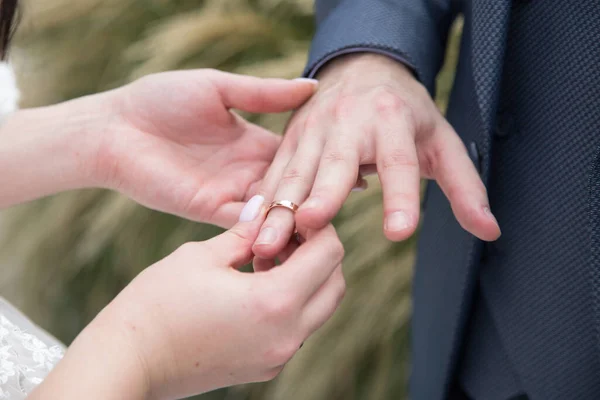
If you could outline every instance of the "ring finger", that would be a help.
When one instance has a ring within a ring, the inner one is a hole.
[[[284,170],[274,195],[271,201],[278,201],[287,200],[299,205],[306,199],[312,187],[320,160],[324,142],[321,135],[316,132],[309,132],[299,142],[297,150]],[[273,258],[282,251],[292,235],[295,225],[294,212],[282,207],[276,207],[271,210],[253,247],[254,253],[261,258]]]

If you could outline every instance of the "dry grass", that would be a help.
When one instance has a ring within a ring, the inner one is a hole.
[[[43,105],[112,88],[148,73],[170,69],[208,67],[263,76],[295,77],[301,74],[313,29],[310,0],[27,0],[25,4],[23,21],[13,56],[19,68],[21,85],[25,92],[25,106]],[[214,235],[218,230],[145,209],[114,193],[90,190],[63,194],[10,210],[1,215],[0,246],[1,261],[0,292],[23,308],[37,321],[67,342],[124,286],[141,270],[186,241],[203,239]],[[304,347],[275,382],[220,391],[203,397],[215,399],[273,399],[306,400],[397,399],[405,396],[408,368],[408,326],[411,308],[409,295],[412,270],[414,240],[399,244],[389,243],[382,235],[381,191],[376,181],[371,181],[372,190],[351,197],[336,223],[347,250],[345,273],[349,287],[347,297],[336,316]],[[440,79],[440,104],[443,108],[451,80],[456,48],[455,42],[447,67]],[[257,121],[277,132],[282,130],[287,116],[253,116]]]

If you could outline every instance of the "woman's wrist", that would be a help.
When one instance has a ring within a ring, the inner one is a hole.
[[[135,361],[137,373],[137,386],[143,385],[144,399],[158,399],[156,387],[162,384],[161,379],[167,378],[171,360],[165,359],[162,355],[168,352],[162,338],[163,327],[154,321],[154,313],[151,307],[143,302],[144,294],[138,293],[131,284],[114,299],[95,319],[90,325],[91,336],[101,336],[110,335],[118,338],[121,347],[127,347],[127,358],[131,361]]]
[[[106,93],[67,102],[52,106],[21,110],[14,113],[6,118],[0,129],[0,187],[4,188],[0,193],[0,208],[6,207],[62,191],[94,186],[98,184],[99,176],[97,156],[103,134],[110,129],[111,119],[111,110],[110,95]]]
[[[129,357],[136,359],[143,374],[146,398],[154,400],[161,400],[188,397],[189,393],[185,378],[192,369],[195,374],[203,377],[202,366],[182,365],[176,358],[177,350],[170,339],[172,334],[169,322],[164,313],[169,314],[173,311],[164,308],[162,299],[163,295],[156,292],[155,282],[158,281],[151,267],[141,274],[110,303],[95,319],[90,328],[97,332],[105,330],[120,337],[121,343],[128,343]],[[218,388],[203,380],[205,387],[201,384],[200,379],[196,379],[194,383],[194,393],[209,391]]]
[[[137,343],[131,340],[136,336],[127,332],[128,327],[124,326],[122,319],[113,317],[110,310],[106,309],[84,329],[69,348],[64,358],[54,369],[31,396],[31,400],[53,398],[59,398],[66,400],[85,398],[91,400],[119,400],[125,398],[131,400],[145,400],[152,399],[149,375],[145,360],[141,355]]]
[[[204,357],[204,351],[189,361],[189,352],[196,353],[204,347],[203,342],[207,338],[195,337],[190,341],[182,343],[178,338],[185,337],[174,327],[173,314],[180,312],[163,298],[170,288],[163,287],[157,292],[156,282],[165,282],[164,271],[172,271],[175,266],[168,262],[166,268],[156,269],[154,265],[145,270],[106,307],[90,325],[90,330],[95,331],[94,336],[103,331],[119,337],[119,342],[128,344],[129,357],[138,361],[138,371],[143,371],[146,398],[154,400],[166,400],[185,397],[210,391],[235,383],[232,376],[227,375],[217,364],[222,363],[228,364],[228,360],[213,360]],[[188,330],[193,331],[195,327],[189,325]]]

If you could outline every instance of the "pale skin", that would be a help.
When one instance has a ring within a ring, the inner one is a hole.
[[[307,81],[268,80],[230,74],[212,70],[165,72],[149,76],[122,88],[49,107],[18,111],[1,128],[0,173],[0,209],[61,191],[90,187],[102,187],[118,191],[153,209],[228,228],[236,222],[244,204],[256,191],[280,143],[280,137],[241,118],[229,109],[236,108],[251,112],[283,112],[299,107],[314,93],[315,83]]]
[[[395,241],[404,240],[413,234],[418,224],[420,207],[420,178],[435,179],[449,200],[456,218],[463,228],[482,240],[493,241],[500,237],[500,228],[490,209],[486,190],[461,140],[440,112],[426,90],[403,64],[382,55],[370,54],[355,54],[341,57],[329,63],[319,74],[319,91],[297,111],[290,121],[283,141],[261,187],[261,193],[268,199],[287,199],[301,206],[295,218],[279,209],[270,213],[253,248],[258,256],[270,258],[284,247],[295,226],[317,229],[326,226],[338,212],[350,193],[361,171],[376,171],[382,184],[384,213],[383,230],[388,239]]]
[[[279,112],[299,108],[315,91],[315,82],[270,80],[238,76],[210,70],[194,70],[153,75],[119,89],[49,107],[20,111],[9,117],[0,129],[0,209],[66,190],[91,187],[114,189],[149,207],[199,221],[232,229],[207,242],[186,244],[143,272],[87,326],[74,342],[63,359],[29,398],[34,399],[176,399],[231,385],[273,379],[299,348],[303,342],[331,316],[344,295],[345,284],[341,269],[343,248],[332,226],[318,230],[301,230],[306,242],[301,246],[289,244],[278,255],[282,264],[275,269],[271,260],[256,260],[262,271],[251,275],[236,270],[253,259],[252,245],[266,216],[263,196],[253,196],[281,141],[278,136],[243,120],[229,109],[236,108],[252,112]]]
[[[251,274],[238,272],[237,268],[252,260],[251,248],[264,218],[264,209],[254,221],[241,223],[220,236],[203,243],[188,243],[166,258],[144,271],[82,332],[69,349],[65,357],[32,395],[30,399],[177,399],[232,385],[270,380],[277,376],[307,338],[330,318],[344,295],[345,285],[341,270],[343,249],[332,227],[307,234],[307,241],[277,268]]]

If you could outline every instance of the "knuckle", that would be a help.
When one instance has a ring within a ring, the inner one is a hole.
[[[272,380],[278,377],[281,372],[283,371],[284,367],[283,365],[277,367],[266,370],[259,379],[260,379],[260,382],[267,382]]]
[[[347,285],[345,279],[343,275],[340,270],[339,277],[337,280],[338,284],[337,285],[336,307],[337,308],[341,303],[347,291]]]
[[[294,296],[290,294],[281,294],[280,296],[276,297],[275,301],[274,301],[267,310],[269,316],[279,319],[286,319],[291,316],[295,313],[296,304]]]
[[[402,97],[398,95],[396,91],[389,87],[385,86],[381,86],[376,89],[374,96],[374,106],[377,112],[381,114],[386,114],[402,112],[410,107],[408,104]]]
[[[344,259],[345,255],[345,250],[343,245],[340,240],[336,240],[332,245],[331,249],[333,258],[334,258],[337,263],[339,263]]]
[[[353,115],[356,109],[356,100],[354,96],[347,95],[345,96],[341,96],[335,101],[330,104],[328,111],[331,117],[338,121],[347,119]]]
[[[331,318],[335,314],[342,302],[345,296],[346,290],[345,284],[342,288],[340,284],[338,287],[334,288],[335,292],[332,293],[332,297],[328,304],[324,304],[327,320]],[[323,324],[327,321],[325,320]]]
[[[385,170],[400,168],[418,168],[418,159],[409,151],[405,149],[395,149],[382,156],[381,163],[381,167]]]
[[[275,345],[270,348],[267,352],[265,356],[267,365],[282,366],[288,363],[296,353],[301,345],[301,341],[290,338],[285,340],[280,344]]]
[[[281,178],[281,183],[284,185],[300,185],[304,187],[308,185],[308,181],[307,177],[303,174],[301,170],[295,167],[288,167],[284,172]]]
[[[271,293],[257,299],[256,309],[257,308],[262,320],[276,321],[288,319],[290,316],[294,315],[296,308],[296,300],[293,294],[287,293]]]
[[[410,131],[413,132],[417,126],[417,122],[415,108],[413,104],[405,99],[402,95],[398,94],[397,90],[386,85],[384,86],[379,86],[375,89],[375,93],[373,99],[373,105],[376,113],[381,117],[388,118],[388,117],[403,118]]]
[[[331,149],[333,150],[328,150],[323,156],[324,161],[328,162],[329,163],[341,163],[346,162],[347,158],[343,151],[337,150],[335,150]]]
[[[318,130],[319,128],[322,124],[323,119],[321,115],[317,112],[313,110],[310,111],[304,120],[304,124],[303,125],[304,131],[305,131],[309,132]]]

